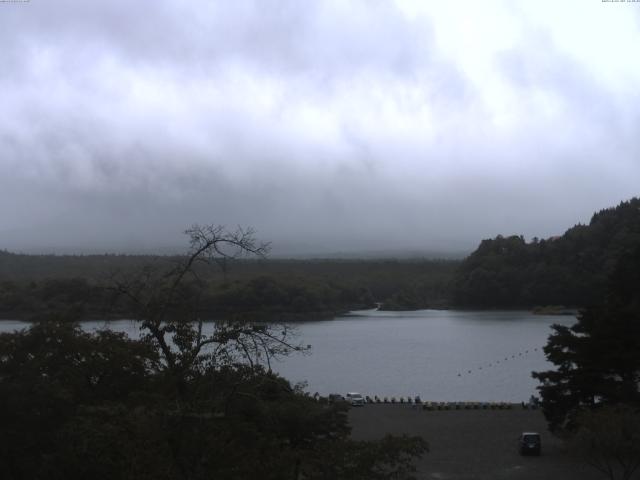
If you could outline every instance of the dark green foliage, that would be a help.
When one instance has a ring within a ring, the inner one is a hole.
[[[69,313],[71,317],[77,316],[84,317],[92,311],[105,313],[109,304],[105,290],[83,278],[66,279],[65,278],[26,282],[4,281],[0,283],[0,318],[28,318],[41,313],[50,311]]]
[[[585,408],[592,409],[608,405],[625,404],[640,407],[640,276],[640,246],[621,254],[616,268],[610,277],[608,294],[602,304],[581,311],[577,323],[570,327],[554,325],[552,334],[544,350],[549,360],[556,366],[556,370],[532,374],[543,383],[539,388],[543,399],[543,409],[552,429],[575,427],[575,415]]]
[[[369,308],[374,305],[372,294],[368,289],[341,285],[331,282],[324,282],[307,278],[291,279],[279,279],[269,276],[259,276],[244,282],[239,281],[219,283],[210,286],[201,304],[204,311],[211,312],[213,316],[228,314],[249,314],[260,317],[285,317],[289,315],[322,313],[330,315],[352,309]]]
[[[301,320],[332,316],[345,311],[373,307],[376,301],[383,302],[387,308],[425,308],[431,306],[445,306],[449,304],[449,281],[458,262],[417,260],[413,261],[267,260],[236,260],[228,265],[225,276],[196,265],[198,276],[206,284],[200,295],[198,307],[205,319],[241,315],[270,320]],[[144,257],[104,256],[71,257],[35,256],[23,256],[4,253],[10,261],[0,258],[0,278],[12,278],[0,282],[0,318],[29,319],[44,312],[59,311],[87,318],[132,318],[131,307],[121,300],[116,301],[108,288],[114,275],[94,275],[92,271],[102,265],[107,270],[117,270],[124,275],[140,272],[139,264]],[[181,261],[182,257],[148,257],[147,262],[156,270],[165,271]],[[78,273],[78,277],[68,277],[72,273]],[[45,273],[52,278],[41,278]],[[21,265],[28,266],[23,271]]]
[[[527,243],[522,236],[498,237],[492,240],[483,240],[477,250],[462,262],[453,284],[453,300],[456,305],[482,307],[532,307],[538,305],[556,305],[587,306],[605,295],[606,279],[623,253],[640,244],[640,199],[634,198],[611,209],[606,209],[594,214],[588,226],[578,225],[570,229],[562,236]]]
[[[425,452],[426,444],[419,438],[390,438],[380,442],[354,442],[349,439],[345,404],[324,405],[290,386],[288,382],[256,366],[230,364],[216,367],[215,362],[195,363],[189,371],[182,371],[183,388],[177,388],[173,372],[147,342],[129,340],[124,335],[106,331],[90,334],[82,332],[71,320],[50,319],[23,332],[0,335],[0,471],[3,479],[184,479],[409,478],[413,459]]]
[[[157,355],[144,344],[128,340],[123,334],[105,331],[90,335],[81,331],[79,327],[66,319],[50,318],[45,322],[36,324],[28,331],[0,335],[0,455],[7,471],[3,478],[47,478],[58,449],[62,446],[60,436],[70,423],[77,420],[79,408],[87,406],[119,404],[133,407],[141,401],[137,396],[145,395],[151,379],[148,374],[157,361]]]
[[[0,279],[18,281],[38,281],[63,278],[68,279],[81,278],[93,280],[102,280],[112,272],[119,271],[137,271],[154,260],[155,256],[133,255],[116,255],[112,254],[96,255],[35,255],[17,254],[4,251],[0,251]]]

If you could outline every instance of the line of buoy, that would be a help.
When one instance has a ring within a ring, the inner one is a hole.
[[[527,349],[522,352],[515,353],[511,355],[510,359],[514,359],[517,357],[521,357],[531,352],[537,352],[539,347],[536,347],[532,349]],[[483,367],[483,365],[478,366],[476,370],[482,370],[486,367],[487,368],[491,367],[492,368],[500,364],[501,360],[496,360],[489,363]],[[503,363],[509,360],[508,356],[502,360]],[[467,374],[473,373],[473,369],[468,369]],[[462,376],[462,372],[458,372],[456,376],[460,377]]]

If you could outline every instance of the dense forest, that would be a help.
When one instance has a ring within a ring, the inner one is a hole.
[[[370,260],[287,260],[266,258],[229,260],[214,267],[198,269],[198,276],[207,284],[199,304],[203,315],[212,318],[233,314],[279,320],[290,320],[326,317],[349,310],[374,307],[376,303],[383,303],[388,309],[439,307],[450,305],[449,284],[460,261],[419,259],[401,260],[388,259]],[[145,269],[167,269],[181,260],[179,256],[167,257],[112,255],[63,256],[49,255],[21,255],[0,251],[0,318],[27,319],[37,317],[41,312],[60,311],[87,318],[127,317],[126,305],[114,300],[112,289],[114,277],[132,276]]]
[[[588,225],[576,225],[565,232],[562,236],[545,239],[534,238],[530,243],[521,236],[498,236],[494,239],[483,240],[477,249],[462,262],[452,283],[452,298],[455,305],[469,307],[530,307],[550,305],[561,305],[579,307],[587,306],[604,295],[607,278],[622,255],[640,244],[640,198],[634,198],[618,205],[595,213]]]

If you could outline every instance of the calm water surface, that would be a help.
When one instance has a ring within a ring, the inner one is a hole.
[[[537,382],[531,377],[530,371],[550,369],[542,351],[553,323],[570,325],[576,320],[572,317],[535,315],[522,311],[485,311],[425,310],[409,312],[383,312],[369,310],[355,312],[332,320],[296,323],[298,342],[312,345],[311,354],[290,356],[274,364],[274,369],[293,382],[307,381],[307,391],[322,393],[357,391],[367,395],[394,396],[420,395],[422,399],[436,401],[521,401],[536,393]],[[138,327],[134,322],[122,320],[108,323],[109,327],[137,337]],[[0,321],[1,332],[25,327],[23,322]],[[88,330],[104,328],[106,322],[86,322],[82,326]]]

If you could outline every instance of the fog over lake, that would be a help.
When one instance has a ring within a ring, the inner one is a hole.
[[[391,396],[419,396],[426,401],[521,401],[536,393],[537,382],[531,376],[531,371],[550,369],[551,365],[546,360],[542,351],[553,323],[569,325],[575,322],[574,317],[537,315],[524,311],[483,311],[427,310],[404,312],[385,312],[366,309],[330,320],[297,323],[297,341],[313,346],[308,354],[294,354],[273,364],[273,368],[292,382],[307,381],[309,393],[323,393],[358,391],[366,395]],[[127,319],[108,323],[109,327],[137,336],[139,332],[137,324]],[[25,327],[24,322],[0,322],[0,330],[7,331]],[[106,326],[104,321],[83,322],[84,329],[93,330]]]

